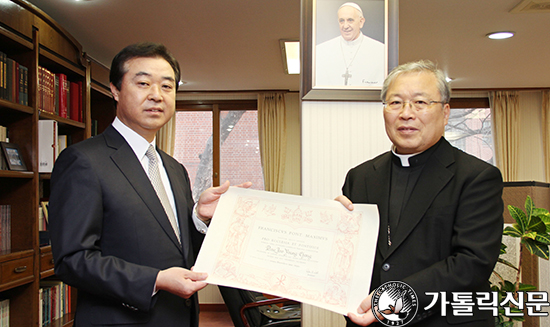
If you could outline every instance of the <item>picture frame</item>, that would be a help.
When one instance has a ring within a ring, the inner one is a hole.
[[[397,66],[397,38],[398,28],[397,24],[398,10],[397,0],[359,0],[353,1],[362,11],[365,19],[360,29],[363,35],[355,39],[361,45],[344,53],[343,39],[350,40],[340,28],[338,20],[338,11],[341,5],[349,1],[343,0],[302,0],[302,9],[301,55],[302,69],[302,100],[379,101],[383,82],[390,68]],[[376,54],[374,61],[366,58],[371,52]],[[361,56],[356,58],[357,54]]]
[[[26,171],[27,169],[19,148],[17,144],[4,142],[0,142],[0,145],[9,170]]]

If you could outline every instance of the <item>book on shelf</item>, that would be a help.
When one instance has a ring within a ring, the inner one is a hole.
[[[28,105],[28,68],[20,64],[16,61],[9,57],[4,53],[0,51],[0,99],[6,100],[11,102]]]
[[[9,144],[9,139],[7,134],[7,128],[3,126],[0,126],[0,142],[8,142]],[[0,151],[0,170],[8,170],[8,167],[6,159],[3,152],[4,151]]]
[[[83,90],[84,84],[83,86],[83,81],[78,81],[78,89],[79,93],[78,102],[78,120],[79,122],[83,122]]]
[[[59,106],[59,100],[60,102],[59,95],[59,78],[58,74],[54,74],[54,112],[58,115],[60,115]]]
[[[5,53],[1,52],[0,53],[0,99],[6,99],[7,88],[6,87],[6,69],[7,71],[6,65],[6,61],[7,57]]]
[[[66,135],[58,135],[58,156],[68,145],[68,136]]]
[[[0,142],[9,142],[8,136],[8,132],[7,127],[3,126],[0,125]]]
[[[82,81],[77,82],[70,82],[70,100],[69,104],[70,110],[70,119],[80,122],[82,122]]]
[[[9,309],[10,311],[10,300],[8,299],[3,299],[1,300],[0,301],[0,327],[8,327],[10,326],[9,322],[10,314]]]
[[[39,312],[38,317],[39,321],[38,326],[41,327],[44,325],[44,321],[43,317],[44,313],[43,306],[44,306],[43,293],[43,289],[41,288],[39,288],[39,306],[38,304]]]
[[[11,205],[0,205],[0,251],[11,251]]]
[[[38,107],[40,110],[56,114],[63,118],[68,118],[79,121],[80,114],[78,112],[81,105],[81,97],[79,89],[81,88],[82,82],[73,82],[69,81],[67,75],[60,73],[53,73],[42,67],[40,67],[39,75],[38,98]],[[72,103],[78,107],[72,109]],[[74,91],[75,95],[71,95]]]
[[[60,73],[55,75],[58,82],[58,91],[56,94],[57,101],[56,102],[58,107],[56,110],[59,116],[65,118],[69,118],[68,114],[69,112],[68,108],[69,86],[69,82],[66,75]]]
[[[39,224],[39,246],[46,246],[51,244],[49,234],[48,228],[49,220],[48,221],[49,213],[48,209],[49,201],[41,201],[39,207],[38,226]]]
[[[48,228],[48,208],[49,202],[47,201],[42,201],[40,202],[39,211],[39,231],[46,231]]]
[[[98,120],[92,119],[91,122],[91,136],[96,136],[98,133]]]
[[[53,120],[39,120],[38,131],[38,138],[39,142],[38,147],[39,169],[39,173],[51,173],[53,169],[54,164],[58,154],[57,146],[58,136],[58,125],[57,121]]]
[[[7,66],[6,64],[7,70],[6,76],[7,88],[7,96],[6,100],[11,102],[18,103],[18,92],[19,86],[18,88],[19,81],[18,74],[19,76],[18,69],[18,63],[11,58],[7,58]]]
[[[74,82],[70,82],[70,119],[77,121],[78,121],[78,104],[79,92],[78,87],[79,89],[78,83]]]
[[[71,296],[70,286],[60,281],[41,281],[40,284],[39,298],[41,310],[40,319],[42,323],[40,326],[49,324],[55,320],[60,319],[67,314],[71,312],[70,306]]]
[[[22,65],[19,65],[19,80],[20,78],[19,85],[19,104],[28,106],[28,68]]]

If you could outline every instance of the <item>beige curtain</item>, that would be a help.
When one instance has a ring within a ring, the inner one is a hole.
[[[286,154],[286,109],[284,93],[261,93],[258,97],[258,125],[260,148],[261,160],[264,177],[265,190],[275,192],[280,192],[282,191]]]
[[[542,92],[542,127],[543,141],[545,169],[545,174],[546,182],[550,182],[550,91],[548,90]]]
[[[500,169],[502,173],[504,181],[517,181],[519,156],[519,94],[515,91],[497,91],[495,92],[490,92],[490,102],[495,144],[495,150],[496,164]]]
[[[176,115],[175,115],[157,132],[156,139],[156,144],[158,148],[159,148],[171,156],[173,156],[174,150],[175,139],[176,121]]]

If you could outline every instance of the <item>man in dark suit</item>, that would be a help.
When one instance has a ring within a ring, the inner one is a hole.
[[[450,88],[443,73],[427,60],[402,65],[393,70],[384,82],[381,97],[384,104],[384,116],[386,132],[393,144],[391,150],[348,171],[343,190],[343,195],[336,198],[352,211],[354,203],[378,204],[380,218],[380,227],[370,293],[362,303],[357,313],[348,313],[348,326],[367,325],[377,321],[371,309],[372,292],[387,281],[401,281],[412,287],[418,297],[418,313],[412,322],[422,326],[494,326],[494,319],[489,311],[478,311],[476,304],[476,292],[489,292],[489,278],[499,255],[503,226],[502,177],[498,169],[451,146],[443,136],[450,112]],[[453,302],[453,292],[469,292],[473,302],[473,313],[463,316],[453,314],[453,308],[447,305],[445,316],[441,308],[441,292],[445,293],[446,301]],[[427,311],[434,297],[425,292],[439,293],[439,301]],[[376,313],[382,322],[387,322],[381,314]]]
[[[155,133],[175,114],[175,98],[180,76],[179,64],[162,44],[142,43],[126,47],[113,59],[110,76],[110,85],[117,109],[116,120],[102,134],[74,145],[63,151],[56,162],[51,178],[50,215],[50,229],[56,276],[79,290],[74,326],[198,326],[198,300],[195,293],[206,286],[206,274],[190,271],[220,195],[228,189],[229,183],[205,191],[194,207],[187,171],[181,164],[155,146]]]

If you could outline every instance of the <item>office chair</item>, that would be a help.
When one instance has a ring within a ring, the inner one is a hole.
[[[300,327],[301,323],[301,306],[299,302],[283,298],[273,298],[269,299],[260,293],[241,289],[219,286],[220,292],[229,311],[232,320],[235,327]]]

